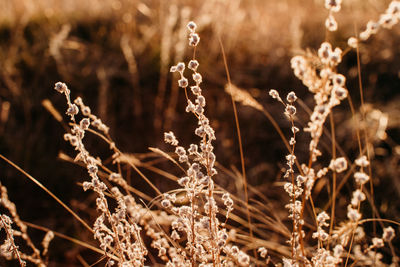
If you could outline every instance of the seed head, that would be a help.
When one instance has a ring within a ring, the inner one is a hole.
[[[333,79],[333,84],[338,86],[343,87],[345,84],[346,79],[344,75],[340,74],[336,74]]]
[[[274,89],[272,89],[269,91],[269,95],[273,98],[276,99],[280,99],[279,93]]]
[[[70,105],[66,112],[67,115],[73,116],[77,114],[78,114],[79,110],[77,106],[78,105],[72,104],[70,104]]]
[[[181,178],[178,180],[178,183],[182,186],[186,186],[189,182],[189,177],[186,176]]]
[[[347,168],[347,161],[344,157],[340,157],[333,160],[332,160],[329,166],[332,170],[338,173],[340,173],[346,170]]]
[[[369,179],[369,176],[363,172],[356,172],[354,175],[354,177],[357,183],[361,185],[365,184]]]
[[[366,31],[361,32],[359,36],[361,40],[365,41],[366,40],[371,36],[371,32],[368,30],[364,30]]]
[[[391,14],[384,14],[380,16],[379,23],[384,28],[390,29],[398,22],[398,18],[397,18]]]
[[[176,66],[176,71],[177,71],[182,73],[183,72],[185,68],[185,64],[183,62],[179,62]]]
[[[344,249],[342,245],[337,245],[333,248],[334,254],[335,257],[340,257],[344,251]]]
[[[188,151],[190,155],[194,155],[194,154],[198,153],[198,146],[194,144],[190,144],[190,146],[188,150]]]
[[[386,11],[387,14],[396,15],[398,15],[400,11],[400,2],[398,1],[392,1],[389,6],[387,10]]]
[[[296,114],[296,110],[295,106],[291,105],[287,105],[285,109],[285,114],[290,117],[295,115]]]
[[[171,234],[171,238],[174,240],[176,240],[180,239],[180,236],[176,230],[173,230]]]
[[[79,106],[83,105],[83,101],[81,97],[77,97],[74,101],[75,104]]]
[[[249,266],[250,262],[250,257],[246,254],[244,252],[240,251],[238,257],[238,262],[240,266]]]
[[[194,32],[196,30],[197,26],[195,22],[191,21],[187,24],[187,28],[192,32]]]
[[[193,103],[192,101],[188,100],[188,103],[186,107],[186,112],[195,112],[196,107]]]
[[[384,247],[384,243],[382,239],[380,238],[374,237],[372,240],[372,242],[374,246],[374,247],[379,248],[380,248]]]
[[[200,179],[199,183],[205,186],[208,186],[210,184],[210,180],[211,180],[209,176],[204,176],[204,177]]]
[[[232,246],[231,249],[231,253],[234,254],[238,254],[240,250],[239,249],[237,246]]]
[[[348,93],[347,89],[346,88],[337,86],[338,87],[334,87],[334,92],[336,96],[339,100],[343,100],[347,97]]]
[[[259,252],[261,257],[264,258],[267,256],[268,252],[268,251],[265,247],[262,247],[258,248],[257,252]]]
[[[290,103],[292,103],[296,101],[297,99],[297,98],[296,94],[292,91],[287,95],[287,101]]]
[[[389,226],[390,227],[384,228],[383,236],[382,234],[382,239],[386,242],[390,242],[395,236],[395,232],[393,228]]]
[[[188,80],[186,78],[182,77],[178,82],[179,87],[186,88],[188,85]]]
[[[166,199],[163,199],[161,202],[162,207],[166,208],[170,208],[171,207],[171,203],[170,200]]]
[[[178,146],[177,148],[176,146],[175,152],[178,156],[182,156],[186,155],[186,151],[185,150],[182,146]]]
[[[381,25],[377,22],[371,20],[371,21],[368,22],[366,27],[366,31],[369,31],[371,35],[372,34],[376,34],[380,26]]]
[[[353,192],[353,196],[351,202],[351,204],[355,207],[357,207],[359,203],[365,200],[366,198],[365,194],[359,189],[357,189],[357,190]]]
[[[319,213],[317,217],[318,226],[327,226],[329,225],[325,222],[330,219],[329,215],[327,213],[323,211],[324,212]]]
[[[200,38],[198,34],[196,33],[191,33],[189,39],[189,45],[192,46],[197,46],[200,40]]]
[[[363,167],[367,167],[369,165],[369,161],[368,161],[366,156],[364,155],[355,160],[355,164],[358,166]]]
[[[295,145],[296,143],[296,141],[294,137],[291,137],[289,143],[291,146]]]
[[[339,48],[335,48],[335,50],[331,53],[330,58],[331,63],[336,66],[337,65],[341,62],[342,58],[342,50]]]
[[[188,64],[188,68],[194,71],[196,71],[199,65],[198,61],[196,60],[190,60],[190,62]]]
[[[113,238],[109,235],[106,235],[104,239],[104,242],[109,245],[110,244],[113,242]]]
[[[325,22],[325,26],[328,30],[332,32],[337,30],[338,26],[338,25],[334,17],[335,16],[329,15]]]
[[[78,143],[78,138],[75,136],[71,135],[69,139],[70,144],[75,147],[78,146],[79,142]]]
[[[89,107],[87,106],[86,106],[82,108],[82,114],[85,116],[89,116],[91,113],[91,111]]]
[[[197,83],[195,84],[200,84],[202,82],[202,78],[201,74],[197,73],[194,73],[193,76],[193,80]]]
[[[354,221],[358,221],[361,217],[361,214],[359,213],[357,209],[352,208],[351,204],[350,206],[349,204],[348,209],[347,216],[350,220],[356,222]]]
[[[178,145],[178,141],[175,136],[173,132],[171,131],[169,132],[164,133],[164,140],[165,142],[170,144],[174,146],[177,146]]]
[[[332,47],[330,43],[326,42],[325,42],[321,44],[321,46],[318,51],[318,54],[320,58],[323,63],[327,63],[329,60],[330,56],[332,52]]]
[[[349,41],[347,42],[350,47],[353,48],[357,48],[358,42],[357,38],[353,37],[351,37],[347,40]]]
[[[58,91],[59,93],[63,93],[66,92],[67,88],[68,89],[66,84],[61,82],[57,82],[55,85],[54,89]]]
[[[97,165],[93,164],[89,164],[88,166],[87,164],[87,169],[89,174],[96,174],[98,172],[98,168]]]
[[[196,85],[197,86],[193,86],[192,85],[191,90],[194,95],[200,95],[201,93],[201,89],[200,87]]]
[[[85,118],[80,121],[80,126],[83,130],[87,130],[89,128],[90,124],[90,120],[87,118]]]
[[[196,103],[202,107],[205,107],[206,103],[205,97],[201,95],[197,97],[196,102]]]
[[[325,8],[334,12],[336,12],[340,11],[341,7],[342,0],[325,0]]]

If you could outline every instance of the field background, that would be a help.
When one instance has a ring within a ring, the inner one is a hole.
[[[284,117],[282,107],[268,96],[268,90],[274,88],[283,93],[294,90],[307,106],[313,106],[313,101],[306,88],[294,76],[290,67],[290,57],[316,50],[325,39],[342,48],[346,46],[347,38],[363,30],[368,20],[378,18],[390,1],[384,0],[344,0],[342,11],[336,16],[340,30],[327,36],[323,24],[328,13],[323,6],[323,1],[311,0],[211,0],[207,1],[67,0],[0,0],[0,153],[12,160],[45,185],[90,223],[94,217],[93,195],[83,192],[79,184],[88,177],[83,168],[59,159],[60,152],[73,156],[75,151],[63,140],[64,128],[43,106],[42,101],[48,98],[62,115],[66,106],[63,98],[53,90],[54,82],[64,81],[72,91],[73,98],[80,96],[109,127],[118,147],[124,152],[131,153],[144,162],[155,165],[172,173],[177,171],[170,164],[160,161],[149,152],[148,147],[170,148],[163,143],[163,132],[172,130],[186,146],[194,140],[195,120],[185,112],[185,96],[176,86],[176,76],[169,73],[169,66],[190,58],[186,40],[187,32],[185,26],[190,19],[198,23],[201,40],[197,53],[204,82],[203,89],[207,102],[207,114],[217,134],[215,150],[219,164],[228,170],[217,176],[217,183],[238,196],[243,197],[241,181],[227,174],[240,171],[240,157],[230,96],[223,90],[227,82],[218,38],[221,38],[227,57],[233,84],[247,91],[269,111],[289,138],[290,125]],[[373,145],[373,165],[376,206],[383,218],[400,221],[400,90],[400,28],[397,24],[392,30],[382,30],[360,47],[362,76],[365,100],[369,108],[370,120],[364,122]],[[269,199],[269,206],[265,211],[284,218],[287,212],[282,204],[288,201],[282,186],[281,169],[284,165],[285,147],[269,121],[262,113],[252,108],[238,105],[239,118],[243,140],[248,183]],[[51,198],[11,167],[0,162],[0,181],[8,187],[10,199],[15,202],[22,219],[93,243],[89,233],[82,230],[80,225]],[[353,159],[357,156],[358,149],[349,106],[346,102],[334,110],[338,141],[346,155]],[[88,262],[94,262],[98,256],[64,240],[55,239],[50,247],[50,265],[55,266],[80,266],[76,255],[83,255]],[[347,86],[357,109],[360,105],[356,53],[350,50],[338,70],[348,78]],[[111,156],[106,146],[93,136],[87,137],[89,150],[106,160]],[[162,192],[176,188],[176,184],[147,170],[143,170]],[[338,195],[338,217],[344,218],[346,203],[350,201],[351,182]],[[149,192],[149,188],[133,172],[129,177],[130,184],[144,192]],[[299,135],[297,154],[307,156],[307,147],[300,141],[309,138],[308,133]],[[323,207],[327,200],[327,186],[322,182],[318,199]],[[307,113],[300,107],[297,125],[304,125],[308,119]],[[389,120],[383,136],[381,121],[382,116],[388,116]],[[41,238],[43,233],[32,230],[32,237]],[[250,199],[262,200],[250,189]],[[321,163],[327,164],[329,157],[322,157]],[[9,264],[0,259],[1,267]],[[367,207],[364,214],[371,214]]]

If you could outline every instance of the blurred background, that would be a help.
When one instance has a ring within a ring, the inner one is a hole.
[[[191,19],[197,23],[201,40],[196,53],[200,65],[199,70],[203,77],[203,92],[207,101],[207,114],[217,134],[215,149],[219,165],[234,174],[240,171],[240,158],[231,99],[224,89],[227,82],[219,41],[219,37],[224,47],[233,84],[252,95],[275,118],[289,140],[290,126],[283,114],[283,107],[268,96],[269,89],[274,88],[284,95],[293,90],[306,106],[313,107],[312,96],[291,71],[290,60],[293,55],[315,52],[325,39],[345,50],[348,38],[363,30],[369,19],[378,19],[390,2],[386,0],[345,0],[341,11],[335,16],[339,24],[339,30],[331,35],[325,32],[324,21],[328,14],[322,0],[213,0],[201,1],[169,0],[85,0],[0,0],[0,153],[16,163],[46,186],[91,224],[95,215],[92,195],[84,192],[78,184],[88,178],[86,171],[80,167],[59,159],[60,151],[74,157],[74,150],[63,140],[64,128],[44,107],[43,100],[49,100],[62,115],[66,107],[65,99],[53,90],[55,82],[64,81],[72,91],[72,97],[82,96],[85,103],[111,128],[111,135],[120,149],[146,162],[153,162],[155,156],[149,153],[148,147],[170,148],[163,143],[163,132],[173,130],[181,143],[187,145],[195,141],[195,119],[186,113],[184,92],[177,87],[177,76],[169,73],[169,66],[191,58],[192,50],[188,47],[186,25]],[[399,166],[400,152],[400,63],[399,59],[400,29],[398,25],[391,30],[382,30],[360,47],[361,67],[367,118],[364,122],[372,146],[376,206],[382,217],[400,221],[400,170]],[[264,114],[253,108],[237,104],[249,185],[256,187],[268,200],[276,213],[285,217],[287,212],[281,204],[286,195],[282,187],[281,170],[284,166],[285,146]],[[0,162],[0,182],[8,187],[10,199],[15,202],[22,219],[83,240],[91,240],[91,236],[59,205],[35,185],[4,162]],[[345,102],[334,110],[338,144],[350,159],[357,158],[358,148],[349,103]],[[50,246],[50,265],[55,266],[80,266],[77,255],[84,255],[88,262],[99,257],[67,241],[56,238]],[[348,51],[338,70],[347,77],[347,86],[358,112],[360,105],[356,52]],[[240,179],[234,179],[222,171],[216,182],[237,196],[244,197]],[[86,138],[90,152],[106,161],[111,155],[107,146],[94,137],[90,136]],[[143,169],[161,191],[171,190],[178,185]],[[297,154],[301,161],[307,156],[307,133],[298,136]],[[338,197],[338,206],[345,207],[353,184],[350,180]],[[129,182],[140,190],[147,190],[146,184],[133,172]],[[307,110],[299,107],[298,126],[305,125],[308,120]],[[321,166],[329,164],[329,139],[323,139],[327,147],[320,162]],[[155,162],[159,167],[173,173],[178,173],[170,164]],[[326,189],[321,189],[320,208],[327,202]],[[32,230],[32,237],[42,238],[43,233]],[[260,198],[250,192],[250,199]],[[9,264],[0,260],[2,266]]]

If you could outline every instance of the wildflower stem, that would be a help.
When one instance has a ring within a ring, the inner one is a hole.
[[[336,200],[335,202],[336,196],[336,183],[337,175],[336,171],[333,171],[332,178],[333,178],[332,185],[332,190],[331,203],[332,201],[330,221],[329,236],[333,235],[332,234],[334,224],[335,214],[335,208]],[[332,160],[336,160],[336,143],[335,130],[335,126],[333,116],[333,111],[329,114],[330,120],[331,129],[332,147]],[[328,240],[327,247],[329,250],[329,246],[330,238]]]
[[[228,85],[231,97],[232,105],[234,113],[236,127],[239,146],[242,174],[242,178],[244,190],[246,207],[247,214],[247,218],[249,225],[249,233],[251,242],[253,242],[254,237],[249,205],[249,201],[247,185],[247,181],[243,149],[239,121],[237,111],[236,104],[233,98],[231,90],[231,80],[225,52],[220,35],[218,39],[220,45],[226,74],[228,82]],[[258,260],[258,256],[256,250],[257,249],[253,249],[253,253],[254,257]]]
[[[11,241],[12,249],[18,260],[21,267],[26,266],[21,258],[21,256],[18,250],[18,248],[15,244],[14,242],[14,238],[10,232],[8,230],[6,222],[5,222],[3,217],[0,213],[0,219],[7,236],[8,240],[10,240]]]
[[[20,172],[29,179],[37,185],[42,189],[60,204],[65,209],[82,224],[86,228],[91,232],[94,233],[94,232],[91,227],[64,203],[49,190],[37,180],[26,172],[21,168],[17,165],[5,157],[1,154],[0,153],[0,158],[7,162],[10,165]]]

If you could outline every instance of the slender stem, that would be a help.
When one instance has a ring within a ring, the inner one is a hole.
[[[10,165],[16,169],[29,179],[32,181],[42,189],[60,204],[65,209],[83,225],[91,232],[94,233],[94,232],[91,227],[64,203],[42,184],[37,180],[30,175],[17,165],[5,157],[1,154],[0,153],[0,158],[7,162]]]
[[[246,210],[247,220],[249,224],[249,233],[251,242],[255,241],[254,240],[253,227],[250,213],[248,192],[247,183],[246,171],[245,167],[243,147],[241,134],[239,122],[237,111],[236,104],[233,98],[231,90],[231,80],[225,52],[222,42],[221,38],[219,35],[218,38],[221,49],[224,65],[228,82],[228,85],[231,97],[232,105],[234,113],[236,129],[237,131],[237,136],[239,147],[240,156],[241,162],[242,176],[242,180],[244,191],[246,206]],[[257,250],[253,249],[253,254],[257,261],[258,260],[258,256],[256,251]]]
[[[20,264],[21,267],[26,266],[21,258],[20,254],[17,247],[14,242],[14,239],[12,235],[8,230],[7,228],[7,224],[6,224],[2,215],[0,213],[0,219],[4,227],[5,233],[6,231],[7,238],[11,241],[12,249],[15,254],[16,255],[18,260]]]
[[[333,235],[332,234],[334,223],[335,216],[336,190],[336,184],[337,174],[335,170],[334,170],[332,175],[333,179],[332,186],[332,197],[331,203],[332,201],[331,212],[331,216],[329,232],[329,236]],[[333,116],[333,111],[331,111],[330,116],[331,133],[332,141],[332,160],[336,160],[336,147],[335,130],[335,126]],[[328,242],[327,246],[329,250],[329,240],[328,238]]]

